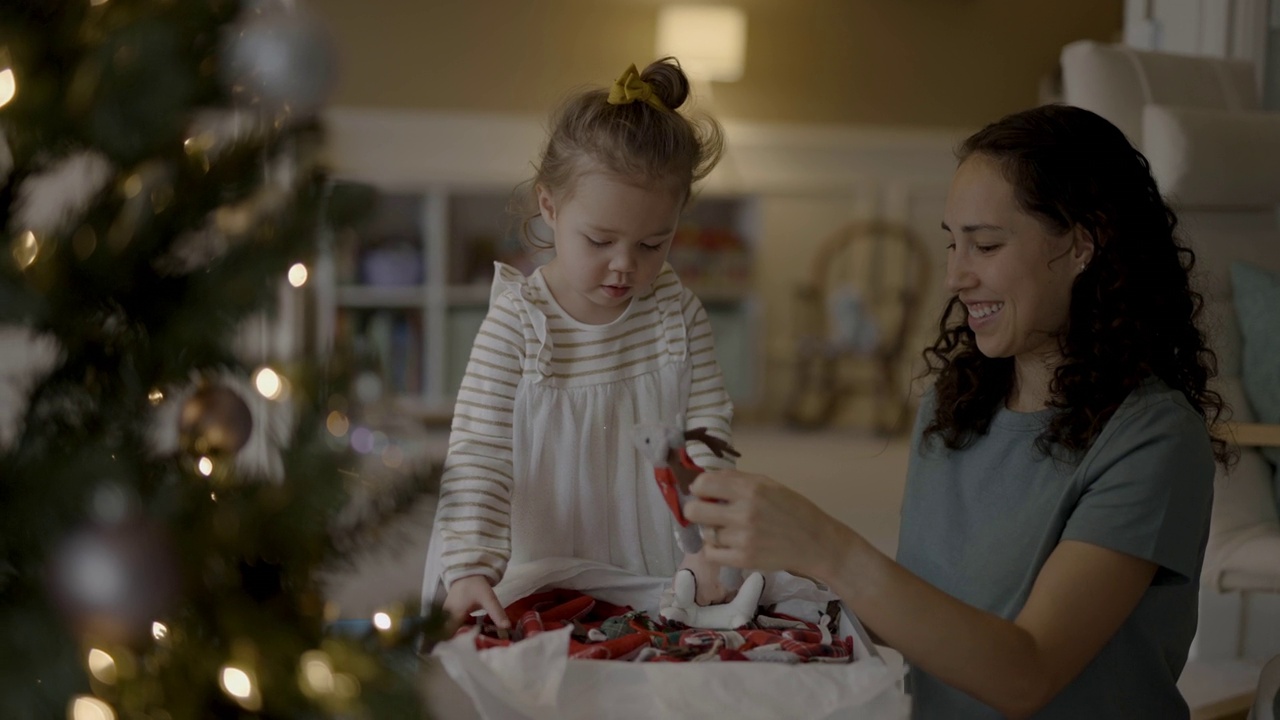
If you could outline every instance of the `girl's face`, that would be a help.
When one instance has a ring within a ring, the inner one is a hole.
[[[639,185],[615,174],[592,168],[579,175],[573,193],[564,198],[556,198],[546,187],[538,186],[537,191],[541,216],[553,232],[555,256],[544,268],[544,275],[558,303],[577,321],[592,324],[608,323],[620,316],[634,296],[648,288],[659,274],[668,254],[683,204],[680,195],[665,187]]]
[[[1093,255],[1093,242],[1076,230],[1058,236],[1049,232],[1039,219],[1023,210],[1016,201],[1014,187],[1005,179],[993,158],[978,154],[968,157],[956,171],[947,199],[942,227],[950,236],[946,281],[948,290],[958,296],[968,311],[968,325],[973,330],[978,348],[987,358],[1012,357],[1021,361],[1036,359],[1053,361],[1059,357],[1057,337],[1068,323],[1072,283]]]

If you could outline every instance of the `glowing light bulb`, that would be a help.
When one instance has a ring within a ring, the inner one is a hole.
[[[226,666],[222,669],[221,684],[225,692],[232,697],[242,699],[250,697],[253,687],[251,679],[247,673],[240,668]]]
[[[214,467],[212,460],[206,456],[202,456],[197,463],[197,470],[203,475],[207,477],[212,475]]]
[[[164,393],[158,388],[153,388],[148,394],[148,399],[153,405],[157,405],[164,400]]]
[[[263,367],[257,371],[254,377],[254,384],[259,393],[266,398],[274,400],[280,396],[283,384],[281,378],[275,371],[268,367]]]
[[[33,264],[39,255],[39,242],[33,231],[27,230],[14,239],[12,251],[15,260],[20,270],[25,270]]]
[[[344,437],[348,431],[350,423],[346,416],[340,412],[334,409],[327,417],[326,426],[331,435],[335,437]]]
[[[143,181],[140,175],[135,173],[126,178],[123,184],[122,189],[125,197],[130,199],[137,196],[143,190]]]
[[[288,280],[293,287],[302,287],[306,282],[308,278],[308,271],[306,266],[301,263],[296,263],[290,267],[288,274]]]
[[[303,654],[300,663],[300,680],[303,691],[310,694],[323,695],[333,694],[335,687],[335,680],[333,670],[328,657],[324,652],[312,650]]]
[[[383,631],[387,631],[391,629],[392,625],[392,620],[389,614],[382,612],[376,612],[373,617],[373,623],[376,628]]]
[[[221,670],[220,677],[220,683],[224,692],[233,699],[242,707],[251,711],[259,709],[261,705],[261,699],[253,677],[247,670],[231,665],[224,665]]]
[[[8,104],[16,95],[17,86],[15,74],[11,68],[4,68],[0,73],[0,108]]]
[[[97,648],[92,648],[88,654],[88,668],[93,677],[106,684],[115,684],[117,677],[117,667],[114,659],[109,653]]]
[[[151,631],[152,635],[155,640],[160,641],[165,640],[168,636],[169,631],[166,625],[158,621],[152,622]]]
[[[73,697],[68,712],[70,720],[115,720],[115,714],[111,706],[97,698],[85,695]]]

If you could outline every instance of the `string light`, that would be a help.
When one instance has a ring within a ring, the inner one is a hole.
[[[39,253],[39,242],[33,231],[27,230],[16,237],[13,242],[12,252],[19,269],[24,271],[34,263]]]
[[[137,196],[143,190],[143,180],[139,174],[135,173],[129,176],[123,183],[122,188],[124,194],[126,198],[131,199]]]
[[[373,623],[376,628],[382,631],[389,631],[392,626],[392,620],[389,614],[385,612],[376,612],[373,617]]]
[[[287,277],[290,283],[293,287],[298,288],[302,287],[307,282],[308,276],[308,271],[306,266],[301,263],[296,263],[290,267]]]
[[[223,666],[221,676],[221,685],[225,692],[234,698],[241,699],[248,698],[252,693],[252,682],[247,673],[241,669],[231,666]]]
[[[262,396],[271,400],[277,399],[281,394],[283,386],[282,379],[275,371],[268,367],[262,367],[255,373],[254,380],[255,387]]]
[[[152,635],[155,640],[160,641],[167,639],[169,630],[166,625],[158,621],[152,622],[151,631]]]
[[[10,66],[10,61],[7,49],[0,49],[0,84],[0,107],[7,105],[16,96],[17,88],[16,76],[13,70]]]
[[[231,665],[223,665],[220,674],[220,684],[224,692],[244,708],[251,711],[259,709],[261,705],[261,700],[252,675],[244,669]]]
[[[107,652],[97,648],[92,648],[88,654],[88,668],[93,677],[101,682],[111,685],[115,684],[118,676],[116,664],[114,658]]]
[[[85,695],[80,695],[72,699],[68,714],[70,720],[115,720],[116,715],[110,705],[97,698]]]
[[[341,412],[333,409],[327,417],[326,424],[327,430],[335,437],[344,437],[348,431],[350,423],[346,416]]]
[[[302,655],[299,666],[299,685],[304,694],[312,696],[321,696],[333,694],[336,686],[333,670],[328,655],[321,651],[315,650],[306,652]]]
[[[201,170],[205,172],[209,172],[211,165],[208,153],[214,142],[212,136],[207,133],[203,133],[184,140],[184,151],[189,157],[198,162]]]
[[[206,477],[208,477],[212,475],[214,467],[212,460],[206,456],[201,456],[197,462],[197,470]]]
[[[186,139],[183,144],[184,150],[187,154],[192,155],[200,154],[206,152],[213,145],[213,138],[211,134],[207,133],[202,133]]]
[[[159,405],[164,399],[164,393],[158,388],[153,388],[148,394],[148,400],[153,405]]]

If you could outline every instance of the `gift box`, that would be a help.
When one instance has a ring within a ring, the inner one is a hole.
[[[505,646],[476,650],[477,629],[471,628],[432,648],[432,657],[472,702],[478,716],[487,720],[629,720],[633,718],[693,718],[731,716],[738,720],[785,718],[800,720],[812,719],[905,720],[910,715],[910,702],[903,690],[904,664],[897,652],[874,645],[849,608],[841,606],[840,633],[853,642],[852,662],[785,664],[762,662],[636,662],[569,658],[570,628],[545,632]],[[553,558],[511,567],[495,591],[504,606],[547,589],[577,590],[608,603],[632,607],[656,618],[671,578],[638,576],[607,565],[566,558]],[[760,604],[774,606],[777,612],[815,622],[835,597],[809,580],[783,573],[768,574]]]

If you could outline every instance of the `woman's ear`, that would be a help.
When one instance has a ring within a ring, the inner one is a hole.
[[[549,227],[554,225],[556,214],[556,210],[554,200],[551,193],[544,185],[538,184],[535,187],[539,211],[543,220]]]
[[[1093,260],[1096,249],[1096,243],[1092,234],[1079,225],[1076,225],[1073,231],[1072,257],[1078,272],[1082,272]]]

